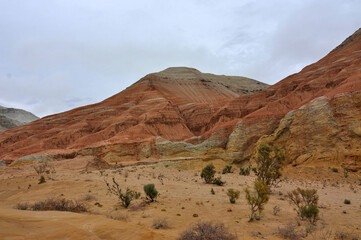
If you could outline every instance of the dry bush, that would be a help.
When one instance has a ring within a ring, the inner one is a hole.
[[[91,201],[96,200],[98,199],[94,196],[89,194],[85,195],[81,200],[82,201]]]
[[[160,219],[155,219],[152,224],[152,228],[157,229],[167,229],[169,228],[169,224],[166,218],[158,218]]]
[[[338,231],[338,232],[335,233],[335,240],[360,240],[359,236],[358,235],[353,233],[343,232]]]
[[[251,212],[249,221],[253,221],[255,219],[260,219],[261,212],[265,209],[264,208],[265,204],[268,202],[269,198],[268,191],[269,193],[269,186],[267,185],[265,180],[256,180],[254,183],[254,190],[252,193],[247,186],[244,190],[246,194],[246,199],[250,207]],[[258,212],[258,215],[255,214]]]
[[[127,214],[115,213],[114,212],[104,215],[108,218],[119,221],[128,222],[129,220],[129,216]]]
[[[27,203],[19,203],[13,208],[20,210],[25,210],[29,209],[29,204]]]
[[[64,199],[63,198],[59,199],[53,199],[52,198],[42,201],[36,202],[33,204],[24,203],[19,205],[18,203],[17,207],[23,206],[22,207],[24,208],[26,205],[26,209],[21,209],[22,210],[44,211],[60,211],[81,212],[88,212],[87,208],[82,204],[75,201]]]
[[[113,180],[113,184],[112,185],[105,181],[106,185],[108,189],[108,192],[116,196],[117,196],[120,201],[121,205],[125,208],[128,208],[133,199],[137,199],[140,197],[140,193],[135,191],[128,188],[126,188],[125,192],[123,192],[120,186],[116,181],[114,177],[111,179]]]
[[[179,240],[236,240],[237,238],[236,236],[228,232],[224,225],[218,223],[213,225],[212,223],[206,222],[199,222],[189,229],[183,232],[181,235],[178,239]]]
[[[284,239],[294,240],[298,240],[303,238],[306,237],[306,234],[300,233],[299,234],[296,230],[296,226],[293,224],[287,224],[286,226],[282,228],[283,227],[278,227],[277,235]]]
[[[38,175],[41,175],[45,173],[55,173],[55,169],[53,165],[47,162],[41,162],[43,163],[39,163],[32,166],[35,171]]]

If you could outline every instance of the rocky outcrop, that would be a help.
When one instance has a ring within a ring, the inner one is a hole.
[[[31,113],[21,109],[9,108],[5,108],[7,107],[0,106],[0,132],[19,126],[23,125],[36,120],[40,118],[37,117]]]
[[[321,97],[316,99],[294,111],[288,113],[281,121],[278,127],[272,134],[263,136],[259,141],[258,145],[263,142],[277,145],[285,151],[285,155],[288,163],[294,166],[300,165],[327,166],[343,166],[353,171],[361,170],[361,92],[355,92],[336,95],[330,98],[326,97]]]

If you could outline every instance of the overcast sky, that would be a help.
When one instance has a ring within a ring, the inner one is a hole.
[[[148,73],[157,72],[172,66],[184,66],[193,67],[203,72],[219,74],[245,76],[271,84],[275,83],[323,57],[346,38],[361,27],[361,1],[355,0],[334,1],[330,0],[275,1],[265,0],[250,1],[230,0],[184,0],[180,1],[160,0],[127,1],[119,0],[0,0],[0,105],[25,109],[41,117],[103,100],[121,91],[135,82]]]

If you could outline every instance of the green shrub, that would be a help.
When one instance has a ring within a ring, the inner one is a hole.
[[[311,204],[308,206],[303,206],[300,211],[301,217],[303,219],[308,219],[308,220],[311,224],[315,224],[318,218],[319,210],[317,205]]]
[[[150,202],[154,202],[154,201],[157,197],[158,196],[158,192],[155,188],[155,185],[153,184],[148,184],[144,186],[144,191],[146,194],[147,198]]]
[[[215,195],[215,192],[213,188],[211,190],[211,194],[214,195]]]
[[[249,221],[253,221],[255,219],[260,219],[260,215],[261,213],[264,209],[264,205],[268,202],[269,198],[268,191],[269,193],[269,186],[267,185],[265,180],[261,180],[259,179],[254,182],[254,192],[252,192],[246,187],[244,190],[246,194],[246,199],[250,207],[251,212]],[[258,210],[258,217],[256,214]]]
[[[248,175],[250,174],[250,170],[252,169],[251,165],[250,165],[246,168],[241,167],[240,170],[239,175],[249,176]]]
[[[39,180],[38,184],[41,184],[46,182],[45,178],[42,174]]]
[[[316,189],[304,189],[298,188],[288,193],[288,197],[291,204],[293,204],[295,208],[293,209],[295,210],[297,214],[302,220],[307,219],[310,223],[315,224],[318,219],[318,201],[319,197]]]
[[[108,189],[108,192],[118,197],[122,206],[127,209],[133,199],[137,199],[140,197],[140,193],[133,190],[131,190],[128,188],[127,187],[125,193],[123,193],[122,189],[121,189],[119,184],[116,182],[114,176],[113,179],[113,184],[111,185],[107,182],[105,181],[106,184]]]
[[[223,169],[222,174],[232,173],[233,171],[232,170],[232,166],[230,165],[228,165]]]
[[[351,201],[347,199],[345,199],[344,202],[344,204],[351,204]]]
[[[279,148],[275,146],[271,146],[267,144],[263,143],[257,148],[256,167],[254,171],[259,181],[260,180],[264,180],[267,185],[269,186],[277,183],[277,181],[281,176],[282,164],[284,160],[284,153]]]
[[[227,190],[227,196],[229,197],[230,203],[234,204],[239,197],[240,195],[240,191],[232,189],[233,188],[231,188]]]
[[[219,186],[223,186],[225,182],[224,183],[221,179],[221,177],[218,177],[214,179],[212,183]]]
[[[333,168],[331,169],[333,173],[334,171],[335,173],[339,172],[338,168]]]
[[[203,178],[207,184],[211,184],[213,182],[215,173],[216,173],[215,168],[213,164],[208,164],[204,169],[203,167],[201,174],[201,178]]]

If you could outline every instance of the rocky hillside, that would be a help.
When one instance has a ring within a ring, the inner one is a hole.
[[[149,74],[125,90],[99,103],[79,108],[63,113],[46,117],[31,124],[8,131],[0,136],[0,159],[11,161],[24,156],[33,154],[40,155],[48,154],[63,157],[72,157],[78,154],[99,156],[111,162],[116,161],[138,160],[145,158],[159,158],[162,153],[158,154],[153,148],[156,141],[160,139],[171,141],[177,141],[190,140],[201,135],[208,129],[209,119],[225,104],[230,100],[241,95],[248,95],[266,89],[268,85],[248,78],[240,77],[220,76],[202,73],[195,69],[180,67],[178,68],[170,68],[158,73]]]
[[[167,159],[178,158],[224,159],[239,162],[246,162],[252,159],[256,146],[262,142],[279,145],[285,151],[287,163],[294,166],[303,165],[346,166],[355,171],[361,168],[361,30],[358,30],[321,60],[269,87],[251,79],[204,74],[194,69],[184,68],[171,68],[161,72],[148,75],[122,92],[100,103],[75,109],[68,112],[47,117],[28,125],[16,128],[0,135],[0,158],[8,161],[34,159],[41,157],[72,158],[78,155],[89,155],[102,158],[109,162]]]
[[[40,118],[31,113],[21,109],[9,108],[5,108],[7,107],[0,106],[0,132],[19,126],[23,125],[36,120]]]

